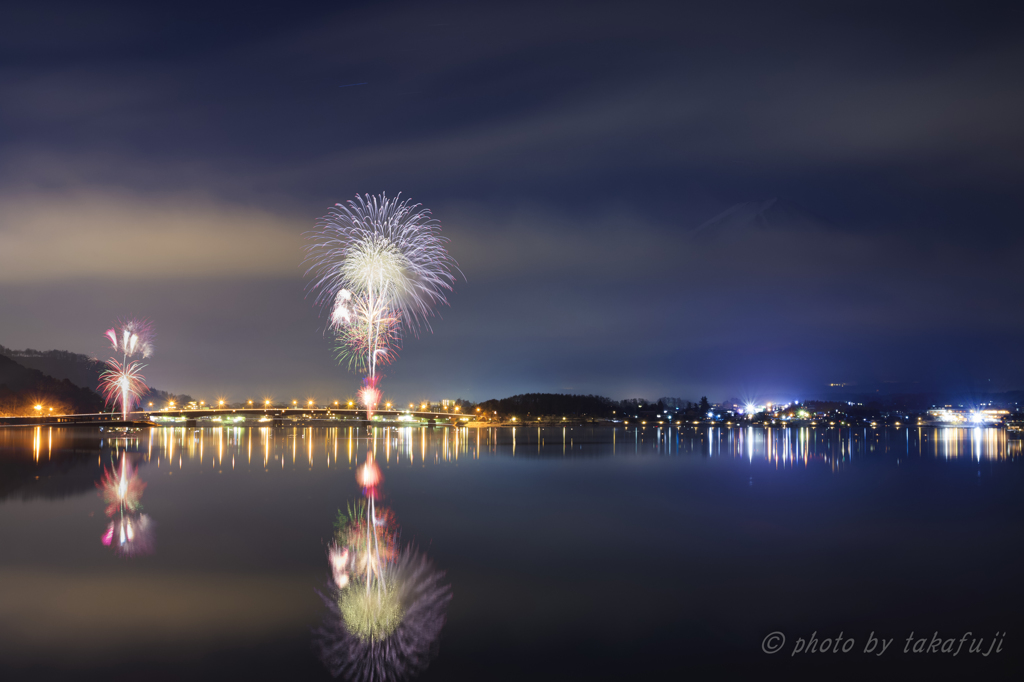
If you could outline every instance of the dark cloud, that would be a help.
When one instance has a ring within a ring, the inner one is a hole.
[[[301,296],[301,235],[329,205],[360,192],[401,191],[435,210],[466,276],[430,337],[409,340],[385,382],[399,395],[457,394],[481,399],[527,390],[582,390],[612,394],[732,395],[738,386],[807,391],[832,380],[976,383],[997,374],[1011,386],[1024,370],[1014,351],[1022,337],[1012,275],[1023,249],[1018,229],[1024,151],[1023,14],[994,7],[821,3],[546,3],[464,4],[430,2],[261,8],[238,14],[208,3],[160,9],[104,3],[93,12],[41,3],[16,8],[0,30],[0,314],[7,323],[0,344],[93,351],[92,338],[125,309],[155,318],[166,342],[152,371],[173,367],[162,389],[198,392],[325,392],[357,381],[334,369],[317,314]],[[689,233],[733,204],[781,197],[815,219],[813,230],[781,218],[769,231],[728,230],[707,240]]]

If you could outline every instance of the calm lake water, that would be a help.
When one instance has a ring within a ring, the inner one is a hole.
[[[1024,471],[1020,435],[997,429],[658,429],[654,428],[378,429],[292,427],[158,428],[115,439],[96,429],[0,428],[0,679],[331,679],[312,646],[312,634],[327,612],[317,593],[328,581],[327,551],[337,510],[362,496],[354,472],[371,450],[383,472],[382,499],[399,521],[402,542],[418,546],[444,574],[452,593],[438,651],[422,680],[625,679],[703,679],[756,674],[812,679],[919,676],[989,679],[1019,674],[1024,652],[1021,522],[1024,518]],[[136,468],[141,494],[131,541],[121,546],[117,512],[110,519],[96,484],[125,458]],[[917,638],[972,636],[959,655],[911,651]],[[810,641],[854,638],[850,650],[792,654],[799,639]],[[871,635],[895,641],[883,656],[862,653]],[[779,654],[763,653],[766,637],[776,631],[787,638]],[[968,654],[972,638],[982,638],[985,651],[995,639],[1002,651]]]

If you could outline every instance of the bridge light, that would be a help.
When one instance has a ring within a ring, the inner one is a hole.
[[[297,401],[295,400],[291,401],[293,402],[293,405],[297,405]]]
[[[224,400],[219,400],[219,406],[223,406],[225,402]]]
[[[354,405],[354,402],[350,400],[348,402],[348,406],[351,407]]]
[[[250,400],[248,400],[248,404],[251,405],[253,404],[253,402],[250,398]]]
[[[42,408],[42,406],[40,405],[35,405],[34,409],[37,411],[40,411]]]
[[[339,403],[339,401],[335,400],[334,403],[334,404],[336,407]]]
[[[205,405],[205,401],[200,401],[200,406],[201,406]]]
[[[269,400],[265,400],[264,402],[265,406],[269,406],[271,401]]]
[[[312,406],[314,401],[313,400],[309,400],[308,403],[309,406]]]

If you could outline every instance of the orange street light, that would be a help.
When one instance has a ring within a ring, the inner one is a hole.
[[[40,405],[35,405],[34,409],[38,411],[40,411],[42,408],[42,406]]]

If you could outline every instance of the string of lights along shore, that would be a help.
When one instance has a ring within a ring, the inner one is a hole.
[[[313,276],[308,289],[315,294],[315,303],[328,312],[328,330],[334,337],[336,360],[350,370],[365,374],[359,396],[369,418],[381,400],[379,368],[394,363],[406,333],[417,337],[422,329],[431,330],[429,319],[438,305],[448,305],[444,292],[451,292],[460,269],[446,249],[447,239],[441,235],[441,226],[428,210],[399,195],[393,198],[366,194],[336,205],[317,221],[315,229],[307,234],[307,276]]]

